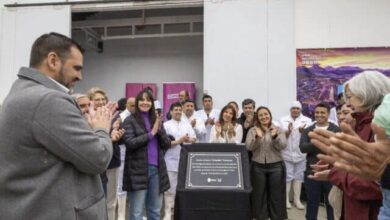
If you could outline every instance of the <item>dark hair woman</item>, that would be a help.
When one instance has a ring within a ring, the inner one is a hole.
[[[282,157],[281,152],[286,146],[286,137],[284,132],[272,123],[272,115],[269,109],[266,107],[261,106],[256,111],[254,122],[254,126],[248,132],[246,140],[246,148],[253,153],[251,164],[251,176],[253,189],[252,196],[252,210],[253,218],[261,220],[270,218],[272,220],[287,219],[285,186],[286,184],[286,178],[285,169]]]
[[[218,122],[211,128],[210,138],[210,142],[213,143],[241,143],[242,135],[242,128],[240,124],[236,123],[236,112],[234,108],[230,105],[226,105],[221,111],[220,113]]]
[[[153,98],[150,92],[144,90],[137,95],[136,100],[135,112],[124,120],[123,126],[126,131],[123,137],[126,147],[126,152],[124,173],[123,182],[123,189],[128,191],[128,196],[130,203],[130,220],[142,220],[142,215],[145,203],[148,219],[155,220],[160,220],[160,211],[164,192],[169,189],[169,182],[163,151],[170,147],[171,142],[164,129],[161,125],[162,121],[161,117],[157,117],[155,111]]]

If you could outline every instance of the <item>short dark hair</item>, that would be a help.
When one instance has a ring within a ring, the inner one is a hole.
[[[127,100],[126,98],[122,98],[117,101],[118,106],[118,110],[120,111],[124,111],[126,108]]]
[[[319,107],[326,108],[328,113],[330,112],[330,108],[328,104],[324,102],[322,102],[318,103],[315,107],[315,108]]]
[[[342,99],[344,95],[342,91],[341,93],[337,95],[337,100],[338,100]]]
[[[170,110],[171,112],[175,107],[179,107],[182,108],[182,104],[180,102],[176,102],[172,104],[171,103]]]
[[[244,107],[246,105],[252,104],[254,109],[256,104],[255,101],[253,99],[247,98],[248,99],[244,99],[242,102],[242,107]]]
[[[84,53],[84,50],[77,42],[66,36],[55,32],[49,32],[51,33],[41,35],[40,37],[36,39],[32,46],[30,56],[30,62],[29,66],[33,68],[37,68],[47,56],[51,52],[56,53],[63,62],[68,58],[70,53],[71,47],[75,47],[77,49],[82,53]]]
[[[195,106],[195,101],[191,99],[188,99],[184,100],[181,104],[183,105],[187,103],[193,103]]]
[[[212,97],[209,95],[208,94],[204,94],[202,98],[202,101],[204,101],[204,99],[208,98],[212,100]]]
[[[344,104],[340,104],[336,106],[336,111],[342,110],[341,109]]]

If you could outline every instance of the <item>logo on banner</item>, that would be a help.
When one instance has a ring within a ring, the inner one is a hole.
[[[179,94],[177,93],[173,94],[168,94],[167,98],[168,100],[171,99],[178,99],[179,98]]]

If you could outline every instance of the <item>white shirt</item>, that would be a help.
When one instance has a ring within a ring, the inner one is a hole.
[[[224,137],[221,136],[217,137],[217,132],[215,126],[216,125],[212,126],[209,142],[212,143],[234,143],[238,144],[241,143],[243,134],[243,130],[241,125],[237,123],[236,124],[234,129],[236,134],[236,135],[230,138],[229,137],[226,130],[223,134]]]
[[[282,156],[285,161],[294,162],[292,163],[297,163],[306,159],[306,154],[303,154],[300,150],[299,146],[300,142],[301,134],[299,131],[299,127],[304,126],[305,126],[305,128],[309,127],[311,125],[312,121],[311,119],[301,114],[299,117],[294,120],[290,115],[281,118],[280,123],[282,129],[287,132],[288,130],[288,126],[290,122],[294,125],[291,132],[287,140],[287,147],[283,150],[282,151]]]
[[[330,109],[330,113],[328,121],[333,123],[338,126],[340,125],[338,125],[337,112],[336,107],[334,107]]]
[[[197,138],[197,142],[205,138],[206,132],[205,122],[200,118],[195,116],[195,114],[191,114],[193,115],[189,118],[183,113],[181,119],[183,121],[188,122],[192,127],[191,122],[191,121],[195,119],[196,121],[195,125],[193,128],[195,132]]]
[[[129,116],[131,115],[130,110],[129,112],[127,108],[122,112],[121,112],[119,116],[120,116],[122,122]]]
[[[178,121],[171,119],[163,124],[167,134],[173,136],[176,140],[187,134],[191,138],[196,138],[195,132],[191,126],[188,122],[182,120]],[[181,147],[179,143],[178,145],[171,146],[171,148],[167,150],[167,151],[164,158],[166,163],[167,169],[168,171],[172,171],[177,172],[179,163]]]
[[[206,112],[203,109],[201,110],[196,111],[195,116],[201,119],[205,122],[206,122],[208,118],[210,118],[214,119],[214,122],[218,121],[220,112],[220,110],[214,109],[213,108],[208,116],[207,116]],[[208,143],[210,139],[210,136],[212,125],[208,124],[209,125],[205,126],[206,128],[206,134],[203,139],[199,140],[199,142],[206,143]]]
[[[70,91],[68,88],[63,85],[52,78],[46,75],[46,76],[60,87],[64,92],[69,93]]]

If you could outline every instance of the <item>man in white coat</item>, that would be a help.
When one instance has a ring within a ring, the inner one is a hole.
[[[183,112],[181,119],[182,120],[189,123],[194,130],[198,141],[204,139],[206,134],[206,130],[205,123],[202,119],[196,116],[195,115],[195,103],[192,99],[188,99],[182,102],[182,106]]]
[[[302,107],[300,101],[295,101],[290,104],[290,114],[281,118],[280,124],[282,128],[286,133],[287,141],[287,147],[282,151],[282,155],[286,166],[286,207],[291,209],[291,205],[289,201],[289,195],[291,184],[293,185],[294,195],[294,202],[295,206],[299,209],[305,209],[300,200],[301,188],[304,176],[304,172],[306,168],[306,154],[301,153],[299,146],[301,134],[303,130],[311,124],[312,120],[307,117],[302,115],[301,112]]]
[[[181,145],[185,143],[194,143],[196,140],[196,136],[194,131],[190,124],[186,121],[181,120],[182,114],[182,107],[180,102],[175,102],[177,103],[172,104],[170,108],[172,119],[164,123],[164,127],[168,135],[170,135],[172,140],[171,143],[171,148],[167,150],[165,156],[165,160],[167,168],[170,185],[170,189],[164,193],[164,209],[165,211],[163,220],[171,220],[172,216],[172,210],[174,207],[174,201],[176,192],[178,169],[180,157]]]
[[[204,109],[196,111],[196,116],[203,120],[205,123],[206,131],[206,135],[204,135],[204,138],[200,139],[199,142],[206,143],[208,143],[210,138],[211,129],[212,127],[219,118],[220,111],[216,109],[213,109],[213,101],[211,96],[206,94],[202,97],[202,102]]]

